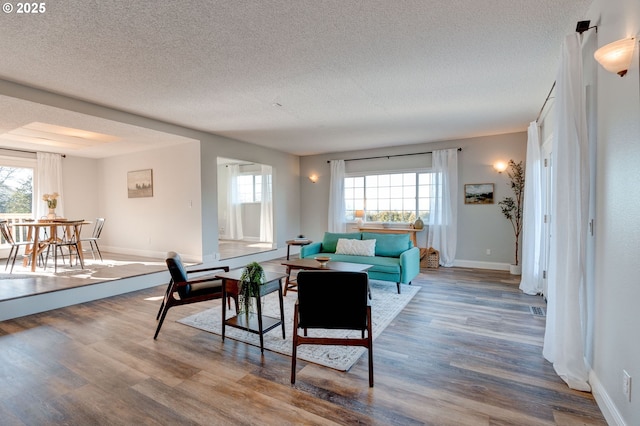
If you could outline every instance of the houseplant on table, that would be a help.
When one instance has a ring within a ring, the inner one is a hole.
[[[515,275],[520,275],[522,268],[519,261],[519,240],[522,229],[523,208],[525,177],[522,161],[516,163],[512,160],[509,160],[507,172],[509,179],[509,183],[514,195],[505,198],[498,203],[504,216],[511,222],[515,237],[515,263],[510,266],[510,272]]]
[[[260,264],[256,262],[252,262],[245,267],[242,272],[238,290],[239,306],[239,313],[248,314],[255,311],[253,309],[252,298],[258,298],[260,291],[259,286],[264,283],[264,270]]]

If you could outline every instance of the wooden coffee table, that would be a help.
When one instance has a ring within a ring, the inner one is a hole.
[[[284,296],[286,296],[288,290],[294,291],[297,286],[297,280],[291,276],[292,271],[301,270],[333,270],[347,272],[363,272],[373,267],[375,265],[345,262],[335,261],[329,261],[325,266],[321,266],[317,260],[310,258],[303,258],[284,261],[280,263],[287,267],[284,291]]]

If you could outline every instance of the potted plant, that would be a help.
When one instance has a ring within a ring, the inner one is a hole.
[[[524,188],[525,180],[524,169],[522,161],[516,163],[512,160],[509,160],[507,172],[510,182],[510,186],[515,196],[506,197],[498,203],[504,216],[511,222],[515,237],[515,263],[510,266],[510,272],[515,275],[521,275],[521,266],[519,262],[519,240],[522,229],[522,224],[523,212],[522,207],[524,199]]]
[[[260,291],[259,286],[263,284],[264,280],[264,271],[261,265],[256,262],[252,262],[243,269],[239,285],[239,307],[240,313],[248,314],[253,311],[252,298],[256,298],[259,297]]]

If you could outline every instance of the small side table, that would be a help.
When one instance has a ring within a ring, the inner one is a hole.
[[[281,280],[287,276],[286,274],[265,271],[265,277],[264,284],[260,286],[260,293],[257,297],[257,313],[240,314],[226,320],[226,304],[222,302],[222,339],[224,342],[226,325],[254,333],[259,335],[261,352],[264,353],[264,349],[263,334],[281,325],[283,338],[285,338],[285,329],[283,299]],[[222,301],[226,299],[227,293],[238,294],[238,285],[241,279],[243,269],[241,268],[226,272],[217,274],[216,277],[223,280],[222,288],[223,292]],[[268,316],[262,314],[262,308],[259,298],[276,291],[278,292],[280,311],[280,318],[276,318]]]
[[[308,245],[312,243],[312,241],[308,239],[292,239],[294,240],[290,240],[286,241],[287,247],[287,260],[291,259],[290,258],[290,248],[292,245],[295,246],[303,246]]]

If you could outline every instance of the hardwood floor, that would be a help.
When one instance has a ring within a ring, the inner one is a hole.
[[[570,390],[541,356],[544,319],[532,315],[529,306],[545,306],[540,297],[523,295],[510,275],[506,272],[451,268],[423,271],[413,284],[422,289],[374,342],[375,388],[368,388],[367,357],[363,356],[347,374],[299,360],[296,386],[290,386],[290,358],[267,350],[262,357],[259,348],[227,339],[180,324],[174,321],[212,306],[214,301],[171,308],[157,341],[152,338],[156,323],[155,318],[165,285],[0,323],[0,423],[12,425],[68,424],[73,425],[259,424],[510,425],[606,425],[591,394]],[[277,259],[265,264],[269,270],[284,270]]]

